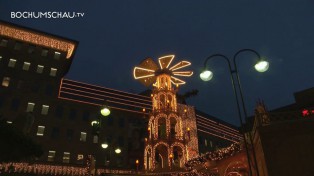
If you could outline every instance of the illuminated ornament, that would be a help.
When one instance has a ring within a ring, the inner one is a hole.
[[[255,69],[259,72],[264,72],[268,70],[269,66],[269,62],[265,61],[260,61],[255,65]]]
[[[103,116],[107,116],[110,115],[110,110],[106,107],[105,107],[101,109],[101,113]]]
[[[156,82],[156,78],[157,76],[162,74],[166,74],[171,76],[171,83],[178,86],[178,85],[185,84],[185,81],[182,80],[174,76],[181,76],[188,77],[192,76],[193,72],[191,71],[176,71],[187,66],[191,65],[191,63],[187,61],[182,61],[169,68],[170,65],[175,56],[173,55],[168,55],[166,56],[160,57],[158,60],[159,66],[150,58],[148,58],[142,61],[138,66],[134,68],[133,73],[134,78],[139,80],[140,82],[146,86],[152,85],[152,84]]]
[[[212,79],[213,75],[213,73],[211,71],[207,70],[204,71],[200,74],[200,78],[204,81],[208,81]]]

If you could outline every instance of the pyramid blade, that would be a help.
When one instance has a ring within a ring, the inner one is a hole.
[[[171,76],[171,82],[175,85],[181,85],[186,83],[184,81],[173,76]]]
[[[182,76],[189,77],[193,75],[193,72],[191,71],[176,71],[171,73],[174,73],[172,74],[178,76]]]
[[[161,57],[158,59],[160,67],[162,69],[168,68],[172,61],[174,57],[174,55],[169,55]]]
[[[177,70],[181,68],[187,67],[187,66],[191,65],[191,63],[187,61],[182,61],[178,63],[171,67],[169,70],[173,71]]]
[[[150,86],[152,84],[156,81],[155,72],[158,68],[158,65],[150,58],[146,58],[148,59],[144,59],[139,65],[139,66],[134,68],[133,73],[134,78],[139,80],[140,82],[146,86]]]

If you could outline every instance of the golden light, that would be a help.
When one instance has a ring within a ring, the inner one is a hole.
[[[144,112],[147,110],[144,108],[141,110]]]
[[[190,128],[188,126],[187,131],[190,131]]]
[[[184,109],[185,114],[187,111],[187,109]]]
[[[107,116],[110,115],[110,109],[107,107],[105,107],[101,109],[101,113],[103,116]]]
[[[149,131],[152,129],[149,127],[148,130]]]
[[[163,73],[164,74],[165,73],[170,76],[171,76],[171,82],[175,85],[179,85],[184,84],[186,83],[182,80],[178,78],[174,77],[175,76],[180,76],[189,77],[194,73],[191,71],[174,71],[188,66],[192,64],[191,63],[187,61],[182,61],[176,64],[172,67],[170,69],[168,68],[171,64],[175,56],[173,55],[168,55],[166,56],[160,57],[158,60],[159,66],[150,58],[148,58],[142,61],[139,65],[139,66],[134,67],[133,74],[134,78],[139,80],[140,82],[146,86],[148,86],[152,84],[155,85],[154,83],[159,74]]]
[[[168,156],[171,158],[173,158],[173,155],[171,154]]]
[[[139,160],[135,160],[137,161],[134,163],[139,164]]]

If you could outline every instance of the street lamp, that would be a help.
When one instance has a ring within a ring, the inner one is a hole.
[[[101,110],[101,114],[104,116],[106,116],[110,115],[110,109],[106,106],[104,106]]]
[[[234,55],[233,60],[233,65],[234,69],[232,69],[230,59],[224,55],[220,54],[216,54],[209,56],[206,60],[205,59],[203,72],[200,74],[200,78],[204,81],[208,81],[212,79],[213,75],[212,71],[206,70],[206,65],[209,60],[217,57],[225,59],[227,61],[232,84],[233,88],[233,91],[235,95],[237,107],[241,130],[243,130],[243,122],[241,113],[240,104],[236,87],[234,83],[235,82],[234,77],[234,73],[236,75],[236,79],[240,95],[242,106],[243,111],[245,116],[245,119],[247,119],[247,114],[243,97],[243,95],[237,68],[236,61],[238,54],[248,51],[253,53],[258,57],[258,61],[256,65],[254,66],[257,71],[259,72],[263,72],[267,71],[269,67],[269,63],[265,60],[262,59],[259,54],[255,50],[249,49],[244,49],[240,50]],[[246,153],[247,155],[248,162],[250,175],[252,175],[252,171],[248,149],[248,145],[246,139],[245,132],[241,131],[244,140]],[[258,176],[259,176],[259,172],[258,170],[257,163],[254,146],[252,147],[254,160],[256,168],[256,172]],[[249,138],[252,145],[253,145],[253,141],[250,132],[249,134]]]
[[[122,152],[120,148],[119,147],[115,149],[115,153],[118,154],[120,154]]]
[[[108,147],[108,146],[107,142],[105,142],[101,144],[101,146],[103,149],[107,149]]]

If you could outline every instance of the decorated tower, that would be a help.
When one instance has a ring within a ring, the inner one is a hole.
[[[174,58],[174,54],[158,58],[159,67],[151,58],[144,59],[140,64],[140,65],[134,68],[134,78],[137,79],[146,86],[153,86],[151,97],[152,97],[152,110],[149,115],[149,120],[147,129],[148,131],[148,136],[146,139],[144,155],[144,169],[150,171],[164,171],[177,170],[184,167],[184,163],[189,159],[189,143],[192,143],[191,139],[190,128],[192,127],[187,127],[187,121],[181,116],[187,116],[187,109],[178,108],[176,95],[179,85],[185,84],[185,82],[175,76],[184,76],[188,77],[192,75],[193,71],[177,71],[180,69],[191,65],[191,63],[187,61],[182,61],[170,67],[171,62]],[[196,126],[192,129],[196,130]]]

